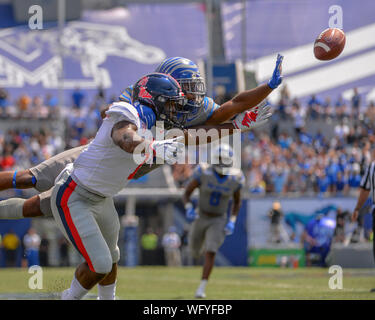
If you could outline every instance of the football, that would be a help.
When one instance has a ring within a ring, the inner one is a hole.
[[[335,28],[328,28],[319,35],[315,41],[314,46],[314,56],[319,60],[331,60],[335,58],[340,55],[343,50],[345,46],[346,38],[345,33],[341,29]]]

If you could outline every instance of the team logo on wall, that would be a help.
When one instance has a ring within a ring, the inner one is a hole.
[[[57,28],[52,29],[31,31],[25,27],[8,28],[0,31],[0,87],[22,88],[26,85],[34,86],[39,85],[47,89],[59,89],[59,79],[62,66],[69,66],[69,68],[64,67],[63,78],[63,88],[70,89],[77,87],[89,89],[96,88],[100,85],[104,88],[109,88],[112,84],[111,78],[106,65],[110,65],[112,58],[129,59],[142,64],[155,64],[161,62],[166,56],[163,50],[157,47],[148,45],[130,37],[126,28],[122,26],[99,24],[84,22],[70,22],[64,29],[60,38]]]

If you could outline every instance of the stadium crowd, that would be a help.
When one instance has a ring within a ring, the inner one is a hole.
[[[274,113],[268,132],[257,130],[243,135],[242,166],[247,179],[247,189],[250,193],[263,195],[274,194],[289,194],[294,193],[310,195],[346,195],[358,187],[364,165],[369,161],[371,143],[375,141],[375,106],[372,101],[366,105],[362,101],[357,89],[353,89],[352,100],[346,101],[340,96],[334,103],[328,98],[323,101],[313,95],[304,105],[297,99],[291,99],[286,87],[284,87],[279,102],[273,105]],[[59,136],[51,130],[42,128],[36,131],[25,129],[12,129],[0,133],[0,170],[11,170],[17,168],[28,168],[65,149],[85,144],[94,136],[101,122],[100,111],[104,104],[114,101],[114,97],[107,98],[103,89],[99,88],[93,101],[88,101],[85,92],[76,87],[71,96],[70,107],[66,110],[59,110],[56,97],[47,94],[45,98],[22,95],[12,102],[5,89],[0,89],[0,114],[2,118],[37,118],[48,119],[61,116],[66,122],[66,133],[64,138]],[[324,132],[311,133],[305,124],[315,120],[334,123],[334,138],[327,137]],[[183,186],[190,175],[192,168],[188,165],[184,166],[176,165],[172,173],[178,186]],[[282,131],[276,124],[286,121],[293,124],[293,131]],[[218,95],[215,100],[219,103],[224,99],[230,98]]]

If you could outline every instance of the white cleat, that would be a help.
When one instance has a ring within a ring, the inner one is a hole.
[[[63,291],[61,295],[61,300],[72,300],[70,297],[69,293],[69,289],[67,289]]]
[[[205,293],[201,291],[197,291],[195,295],[195,298],[199,298],[202,299],[206,298],[206,294]]]

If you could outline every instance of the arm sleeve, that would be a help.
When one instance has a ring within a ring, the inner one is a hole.
[[[370,190],[370,166],[372,165],[368,165],[365,171],[364,175],[361,180],[360,185],[360,187],[366,190]]]
[[[203,106],[206,112],[207,116],[207,120],[212,116],[213,112],[219,108],[221,106],[214,102],[212,98],[205,97],[203,101]]]
[[[112,104],[108,110],[106,112],[108,119],[112,120],[114,124],[121,121],[128,121],[134,124],[139,130],[140,126],[140,118],[137,111],[134,106],[130,105],[129,103],[121,102],[117,102],[113,104]]]
[[[131,103],[131,99],[132,95],[133,86],[130,86],[128,87],[123,91],[122,92],[120,95],[119,99],[123,101],[126,101],[127,103]]]

